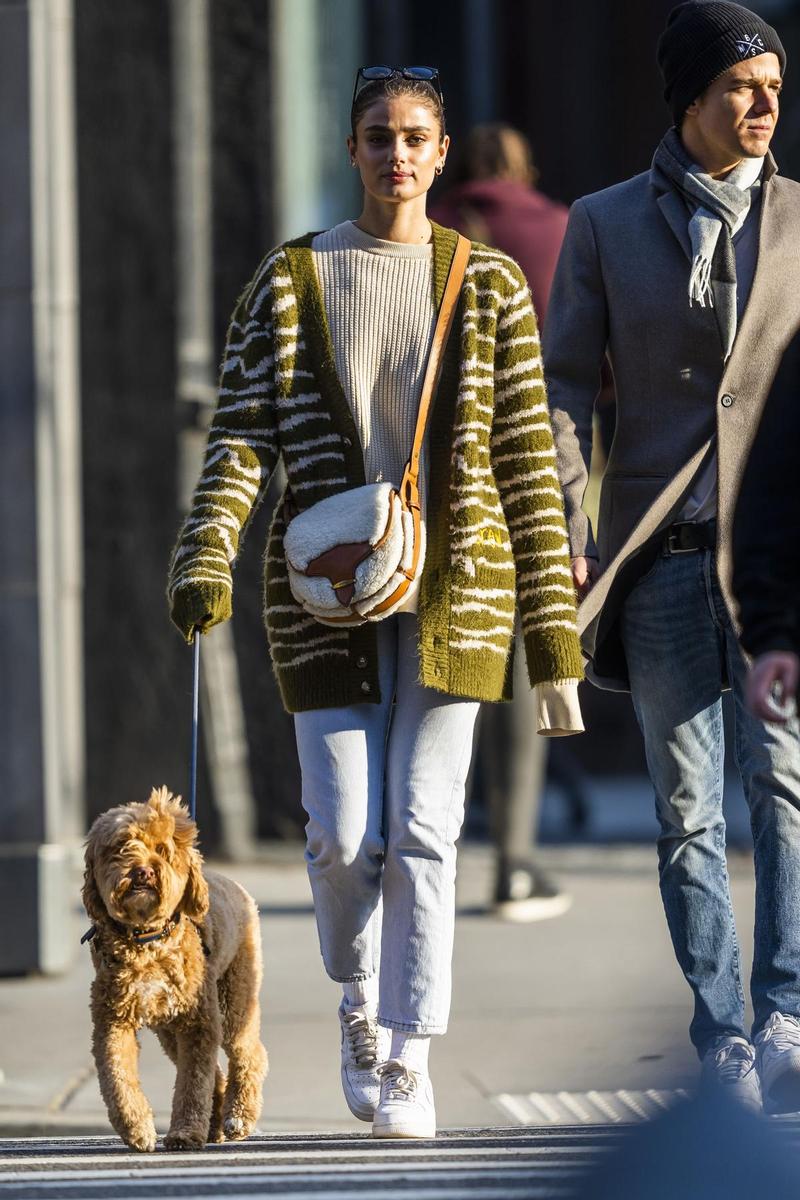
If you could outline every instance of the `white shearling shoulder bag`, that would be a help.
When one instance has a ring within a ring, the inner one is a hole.
[[[283,538],[290,587],[295,598],[310,615],[325,625],[356,625],[388,617],[403,604],[422,573],[425,550],[418,483],[421,450],[432,398],[441,372],[443,353],[452,325],[471,247],[469,240],[459,235],[434,333],[422,389],[412,448],[399,489],[390,483],[369,484],[331,495],[291,518]]]

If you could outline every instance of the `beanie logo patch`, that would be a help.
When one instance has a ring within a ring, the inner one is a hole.
[[[737,49],[743,59],[759,55],[765,52],[765,45],[762,38],[758,33],[753,35],[743,35],[742,39],[736,42]]]

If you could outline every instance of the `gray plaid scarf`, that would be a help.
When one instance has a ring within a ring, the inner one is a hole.
[[[657,147],[652,166],[654,180],[664,188],[678,191],[691,213],[688,225],[693,257],[689,281],[689,302],[714,308],[724,357],[727,361],[732,348],[737,326],[736,287],[736,264],[732,238],[744,222],[751,204],[751,188],[761,171],[763,160],[744,159],[722,180],[714,179],[690,159],[676,130],[671,128]]]

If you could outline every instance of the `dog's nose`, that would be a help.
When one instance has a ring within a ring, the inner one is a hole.
[[[135,885],[149,885],[155,882],[155,873],[153,868],[149,865],[136,867],[131,870],[130,874],[132,881]]]

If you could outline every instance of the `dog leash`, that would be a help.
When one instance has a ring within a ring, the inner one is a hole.
[[[199,692],[200,670],[200,630],[195,628],[193,636],[193,679],[191,744],[190,765],[189,810],[191,818],[195,821],[196,805],[197,773],[197,765],[199,730]]]

